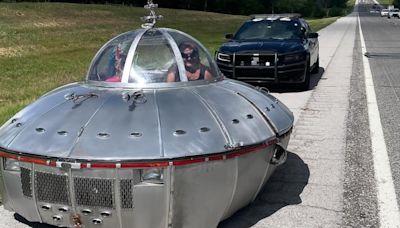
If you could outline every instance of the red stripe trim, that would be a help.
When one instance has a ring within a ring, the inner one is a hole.
[[[165,167],[169,166],[169,162],[157,162],[153,163],[121,163],[121,168],[142,168],[159,167]]]
[[[9,158],[13,159],[18,160],[18,156],[16,155],[6,153],[2,152],[0,152],[0,156],[2,157]]]
[[[47,160],[39,159],[32,158],[28,157],[19,157],[19,159],[17,160],[24,162],[28,162],[37,164],[42,165],[47,165]]]
[[[216,156],[211,156],[209,157],[209,161],[214,161],[223,160],[224,158],[224,156],[222,155],[218,155]]]
[[[91,168],[116,168],[116,163],[91,163]],[[82,168],[82,163],[81,166]]]
[[[49,167],[50,166],[56,167],[56,161],[50,161],[49,163]]]
[[[182,160],[168,161],[153,162],[143,163],[144,162],[138,163],[131,162],[123,163],[80,163],[80,168],[117,168],[117,164],[119,164],[118,167],[125,168],[146,168],[157,167],[178,166],[187,165],[204,162],[213,161],[217,161],[239,157],[268,147],[278,142],[278,139],[274,139],[258,145],[245,148],[222,155],[213,155],[205,157],[197,158],[191,158]],[[4,157],[37,164],[51,166],[56,167],[56,160],[51,160],[37,159],[26,156],[20,156],[0,151],[0,157]]]
[[[175,166],[178,166],[192,164],[196,163],[205,162],[206,159],[204,158],[197,158],[188,160],[182,160],[174,161],[171,163]]]

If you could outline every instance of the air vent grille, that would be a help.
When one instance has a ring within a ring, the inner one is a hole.
[[[32,191],[31,174],[31,170],[26,168],[21,167],[21,183],[22,187],[23,195],[27,197],[32,197]]]
[[[35,187],[37,200],[42,202],[46,202],[62,204],[66,204],[70,205],[68,186],[68,175],[53,174],[42,172],[35,172]]]
[[[76,201],[77,205],[88,206],[100,207],[109,208],[115,208],[114,199],[114,189],[113,184],[114,186],[113,180],[109,179],[92,178],[74,177],[74,185]]]

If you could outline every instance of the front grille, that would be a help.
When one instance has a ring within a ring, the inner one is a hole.
[[[79,206],[89,206],[105,208],[111,208],[115,209],[115,184],[119,183],[119,189],[121,208],[124,209],[130,209],[134,208],[133,196],[134,192],[133,190],[135,185],[141,182],[141,170],[133,170],[133,174],[132,178],[124,179],[120,179],[117,183],[115,179],[80,177],[74,177],[71,181],[68,173],[60,174],[38,171],[33,171],[28,168],[21,167],[20,178],[22,188],[22,192],[25,197],[35,197],[37,201],[41,202],[71,205],[72,200]],[[74,185],[75,198],[72,199],[70,193],[70,183]],[[32,181],[32,175],[34,175],[34,179]]]
[[[274,66],[275,64],[275,54],[261,54],[257,56],[258,55],[242,55],[238,54],[236,55],[235,56],[235,65],[238,66]]]
[[[32,197],[31,176],[31,170],[26,168],[21,167],[21,182],[23,195],[27,197]]]
[[[121,202],[121,206],[124,210],[125,209],[133,208],[133,189],[134,181],[131,179],[122,179],[124,180],[120,180],[120,190]]]
[[[77,204],[83,206],[89,206],[111,208],[115,208],[114,199],[114,193],[113,189],[114,181],[110,179],[91,178],[75,177],[74,182],[75,195]]]
[[[62,204],[66,204],[70,205],[68,186],[68,176],[64,175],[53,174],[42,172],[35,172],[35,182],[36,196],[38,201]]]
[[[262,69],[242,68],[238,68],[237,67],[235,76],[238,78],[254,78],[267,79],[271,79],[271,80],[275,78],[275,69]]]

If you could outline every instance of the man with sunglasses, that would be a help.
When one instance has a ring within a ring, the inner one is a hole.
[[[196,45],[191,42],[184,42],[178,46],[181,53],[185,66],[187,79],[190,81],[197,80],[211,80],[213,77],[208,67],[202,64],[200,58],[199,54],[199,50]],[[167,76],[167,82],[175,82],[180,81],[179,76],[177,76],[177,65],[171,67]]]

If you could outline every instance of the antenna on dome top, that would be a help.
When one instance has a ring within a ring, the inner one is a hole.
[[[156,15],[155,9],[159,8],[158,7],[158,4],[154,4],[152,0],[148,0],[147,3],[148,4],[144,6],[145,9],[150,10],[150,12],[149,16],[147,16],[141,17],[141,20],[146,23],[142,24],[142,28],[153,28],[157,21],[158,20],[159,20],[164,17],[161,15]]]

